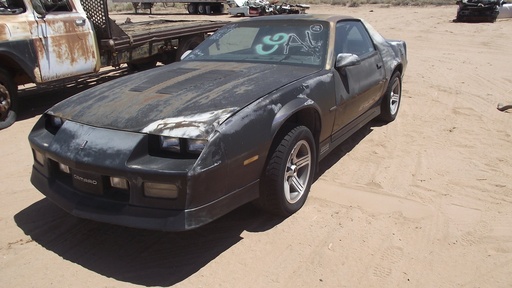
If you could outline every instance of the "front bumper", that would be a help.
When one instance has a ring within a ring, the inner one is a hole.
[[[47,128],[43,116],[28,136],[35,158],[31,178],[32,184],[40,191],[59,206],[75,216],[92,220],[131,227],[155,230],[174,231],[188,230],[207,223],[258,197],[259,181],[252,181],[236,189],[228,189],[225,182],[218,179],[227,179],[224,161],[217,162],[213,165],[204,165],[197,169],[197,162],[206,162],[196,159],[172,159],[149,155],[148,135],[137,133],[98,128],[67,121],[57,132]],[[177,188],[177,196],[171,199],[150,197],[145,195],[144,186],[148,182],[170,184]],[[111,176],[125,179],[129,185],[127,189],[114,188],[109,180]],[[62,165],[68,167],[68,172],[63,171]]]
[[[259,188],[259,182],[252,183],[245,187],[206,205],[193,209],[173,210],[134,206],[129,204],[104,199],[81,193],[58,181],[52,181],[46,177],[35,168],[33,168],[31,178],[32,184],[50,200],[72,215],[83,218],[101,222],[136,228],[166,231],[180,231],[192,229],[208,223],[225,214],[244,203],[251,201],[255,197],[249,197],[256,194]]]

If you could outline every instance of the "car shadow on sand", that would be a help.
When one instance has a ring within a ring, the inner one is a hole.
[[[386,124],[376,120],[372,120],[367,124],[362,127],[343,142],[332,151],[323,159],[319,162],[315,176],[315,181],[334,165],[348,153],[354,148],[366,137],[373,131],[373,127],[380,127]]]
[[[285,219],[267,214],[249,203],[206,225],[190,231],[180,232],[164,232],[130,228],[91,221],[78,218],[67,213],[45,198],[31,205],[15,215],[14,220],[23,231],[41,246],[57,254],[63,258],[104,276],[124,282],[147,286],[168,286],[176,284],[186,279],[243,239],[241,235],[244,231],[255,232],[266,231],[281,223]],[[379,126],[379,123],[372,121],[349,138],[321,161],[316,177],[318,178],[371,133],[372,127]]]
[[[179,283],[194,274],[218,256],[243,239],[241,235],[243,231],[258,232],[269,230],[285,219],[265,214],[249,203],[206,225],[190,231],[180,232],[164,232],[130,228],[91,221],[77,218],[67,213],[45,198],[31,205],[15,215],[14,220],[24,232],[40,245],[65,259],[104,276],[124,282],[147,286],[169,286]]]

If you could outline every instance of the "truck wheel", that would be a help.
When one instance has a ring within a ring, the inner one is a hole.
[[[197,5],[194,3],[189,3],[187,6],[187,10],[189,14],[197,14]]]
[[[199,5],[198,3],[197,10],[198,14],[206,14],[206,6],[204,4],[200,3]]]
[[[186,51],[191,50],[198,46],[204,39],[204,36],[201,34],[194,34],[196,35],[192,35],[184,37],[179,40],[179,44],[176,53],[176,61],[180,61],[182,56]]]
[[[285,216],[289,216],[299,210],[305,202],[313,181],[316,164],[316,152],[313,135],[307,127],[303,126],[298,126],[290,130],[283,136],[276,138],[277,142],[277,146],[273,146],[274,150],[270,152],[268,162],[263,175],[260,191],[260,198],[256,200],[256,204],[265,210],[277,215]]]
[[[4,70],[0,68],[0,130],[8,127],[14,123],[16,119],[17,106],[16,103],[17,91],[17,87],[14,82],[11,76]]]

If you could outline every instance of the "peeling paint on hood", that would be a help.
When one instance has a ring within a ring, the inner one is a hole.
[[[234,113],[260,98],[285,85],[318,71],[318,68],[284,65],[224,62],[183,61],[177,63],[126,76],[103,84],[80,93],[55,105],[47,113],[87,125],[112,129],[161,135],[198,138],[206,138],[219,125]]]
[[[222,109],[224,110],[214,111],[182,117],[168,118],[156,121],[152,123],[142,130],[141,132],[161,135],[166,136],[186,138],[197,139],[208,139],[208,136],[227,118],[234,112],[238,110],[237,108]]]

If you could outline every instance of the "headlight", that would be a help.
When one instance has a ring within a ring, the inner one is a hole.
[[[193,139],[181,138],[165,136],[159,136],[159,149],[164,152],[169,152],[177,154],[180,154],[184,156],[192,154],[193,155],[199,155],[204,149],[208,141],[204,139]]]
[[[207,140],[201,139],[187,139],[187,152],[194,154],[200,154],[204,149],[207,143]]]
[[[65,120],[63,118],[51,115],[50,118],[50,124],[54,127],[58,129],[59,128],[64,124]]]
[[[180,153],[181,151],[180,139],[175,137],[160,136],[160,149],[167,151],[176,153]]]
[[[65,119],[54,115],[46,114],[46,128],[50,133],[55,134],[62,126],[65,122],[66,121]]]

